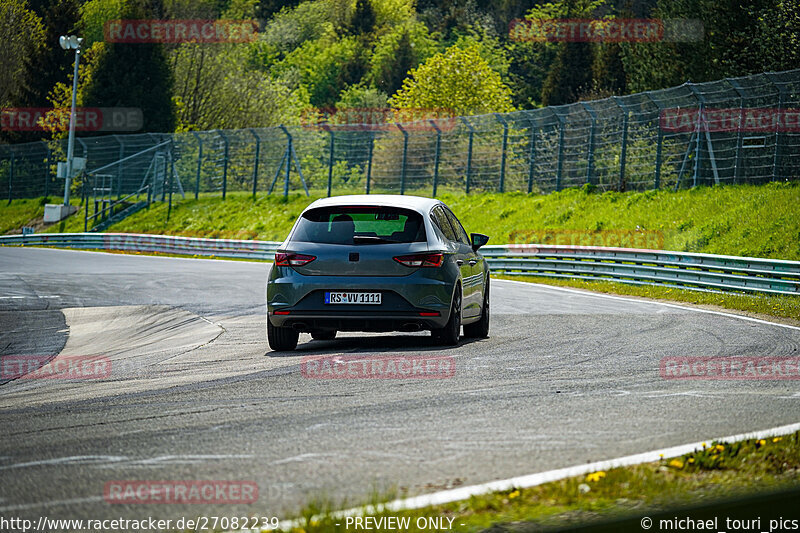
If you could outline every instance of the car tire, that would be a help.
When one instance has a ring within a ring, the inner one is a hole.
[[[449,320],[443,328],[432,330],[432,335],[437,342],[441,345],[449,346],[453,346],[457,345],[460,337],[461,329],[461,292],[459,286],[454,295]]]
[[[489,333],[490,312],[489,299],[489,282],[487,278],[484,294],[484,300],[481,317],[478,321],[471,324],[464,325],[464,333],[465,337],[474,338],[487,338]]]
[[[327,341],[335,339],[337,332],[336,330],[327,330],[321,331],[311,332],[311,337],[315,340]]]
[[[267,318],[267,335],[270,348],[275,351],[291,351],[295,349],[297,345],[299,337],[299,332],[291,328],[279,327],[273,326]]]

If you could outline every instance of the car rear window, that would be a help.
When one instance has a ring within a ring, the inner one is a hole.
[[[341,207],[337,206],[313,209],[305,212],[301,217],[291,238],[292,241],[331,244],[384,244],[422,242],[427,241],[422,216],[414,211],[400,208],[373,206]]]

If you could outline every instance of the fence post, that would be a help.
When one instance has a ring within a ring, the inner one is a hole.
[[[400,123],[395,123],[395,125],[402,133],[404,137],[403,148],[403,155],[401,171],[401,187],[400,191],[401,195],[405,193],[405,187],[407,166],[407,162],[408,140],[409,139],[408,132],[404,129]]]
[[[327,195],[330,198],[332,194],[332,176],[334,160],[335,140],[334,133],[332,129],[327,125],[322,125],[322,128],[329,133],[330,137],[329,152],[329,167],[328,172]]]
[[[529,162],[528,187],[528,194],[532,194],[532,188],[534,176],[535,168],[536,135],[536,129],[535,118],[529,115],[530,129],[531,132],[530,137]]]
[[[371,175],[372,169],[373,155],[375,135],[375,131],[370,131],[369,135],[370,135],[368,162],[366,181],[366,188],[365,193],[370,194]]]
[[[88,161],[88,147],[84,141],[79,137],[76,137],[75,140],[76,141],[80,143],[83,149],[82,154],[83,152],[83,157]],[[66,185],[66,180],[65,182],[65,187]]]
[[[229,141],[227,137],[223,132],[224,131],[218,129],[216,131],[223,140],[224,144],[223,167],[222,197],[223,201],[226,197],[228,164],[229,150]]]
[[[741,164],[741,152],[743,139],[742,130],[742,123],[744,119],[744,102],[745,96],[744,91],[740,84],[734,79],[730,78],[726,78],[726,80],[734,89],[740,97],[740,112],[737,123],[737,137],[735,155],[734,180],[734,184],[737,184],[739,179]]]
[[[122,172],[123,164],[121,161],[117,166],[117,180],[118,200],[122,195]],[[124,157],[124,142],[119,135],[113,135],[114,140],[116,140],[120,146],[120,148],[118,156],[118,160],[122,160]]]
[[[659,101],[657,101],[651,94],[651,90],[644,93],[653,104],[656,105],[658,113],[657,126],[657,136],[656,159],[654,177],[654,189],[660,189],[660,178],[661,174],[663,141],[664,136],[662,127],[661,126],[661,117],[663,109]]]
[[[559,123],[559,140],[557,164],[556,175],[556,191],[560,191],[562,187],[563,160],[564,156],[564,149],[565,127],[566,119],[556,112],[551,108],[551,112],[555,115]]]
[[[587,159],[587,168],[586,183],[591,185],[594,174],[594,153],[595,147],[596,125],[596,113],[589,103],[582,102],[582,105],[589,115],[590,115],[591,121]]]
[[[8,204],[11,204],[12,200],[12,183],[14,178],[15,162],[16,151],[12,149],[11,154],[9,174],[8,187]]]
[[[287,137],[287,146],[285,158],[286,158],[286,167],[284,185],[284,197],[287,198],[288,197],[290,177],[291,161],[292,161],[291,156],[293,149],[293,138],[291,134],[285,126],[282,124],[279,126],[286,135]]]
[[[169,177],[169,197],[168,210],[166,220],[168,222],[170,217],[172,204],[173,188],[174,166],[174,160],[173,156],[174,152],[174,140],[170,143],[169,156],[169,163],[168,167]]]
[[[48,143],[43,141],[42,141],[46,148],[46,167],[44,189],[44,197],[47,198],[49,193],[49,184],[51,177],[52,151]]]
[[[629,120],[628,112],[624,104],[620,103],[620,98],[616,96],[612,96],[613,100],[623,113],[623,124],[622,141],[620,159],[620,165],[618,189],[622,193],[625,189],[625,174],[626,166],[627,144]]]
[[[777,178],[780,165],[780,131],[781,115],[783,110],[785,93],[785,88],[774,80],[774,73],[765,73],[765,75],[770,82],[779,91],[779,96],[777,112],[778,116],[774,118],[775,128],[775,145],[773,161],[773,168],[771,181],[775,181]]]
[[[193,136],[197,139],[199,148],[198,155],[196,170],[195,197],[196,201],[199,196],[200,181],[201,175],[201,169],[203,154],[203,144],[202,139],[196,131],[192,131]]]
[[[260,138],[254,129],[250,127],[249,131],[255,139],[256,143],[255,147],[254,162],[253,181],[252,194],[254,200],[256,198],[257,186],[258,171],[260,155]]]
[[[700,137],[704,131],[706,142],[706,146],[709,152],[709,156],[715,180],[715,184],[719,185],[719,179],[714,152],[709,131],[706,123],[705,112],[705,98],[694,85],[690,84],[689,88],[695,96],[699,103],[698,125],[696,153],[696,157],[693,180],[693,187],[697,186],[698,173],[701,171],[700,166],[701,151],[700,144]]]
[[[464,124],[468,127],[469,131],[468,144],[467,165],[466,170],[466,178],[465,193],[469,193],[470,189],[471,179],[472,166],[473,144],[474,135],[475,131],[474,129],[467,119],[467,118],[462,116],[460,118]]]
[[[503,125],[503,134],[502,149],[501,162],[499,186],[499,192],[504,193],[504,186],[506,166],[508,134],[508,122],[498,113],[494,113],[495,118]]]
[[[439,171],[440,153],[441,143],[441,131],[434,119],[429,119],[430,124],[432,125],[435,130],[437,135],[436,139],[435,152],[434,166],[433,187],[432,195],[435,199],[437,192],[438,181]]]

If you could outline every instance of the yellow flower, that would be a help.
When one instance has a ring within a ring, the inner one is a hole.
[[[597,472],[591,473],[586,476],[586,481],[592,482],[596,482],[605,477],[606,473],[603,471],[599,471]]]
[[[693,458],[689,458],[688,461],[688,463],[693,464],[695,461],[695,459]]]
[[[720,444],[717,444],[714,449],[717,451],[715,452],[720,452],[724,451],[724,446]]]
[[[669,466],[680,469],[683,468],[684,464],[680,459],[672,459],[668,464]]]
[[[705,449],[707,445],[704,441],[702,444],[701,442],[703,449]]]
[[[758,447],[766,445],[766,440],[762,439],[760,439],[756,441],[756,443]]]
[[[778,442],[782,440],[782,437],[776,437],[772,439],[773,444],[774,443]]]
[[[520,493],[520,491],[519,490],[515,490],[509,494],[508,497],[509,499],[513,499],[519,497]]]

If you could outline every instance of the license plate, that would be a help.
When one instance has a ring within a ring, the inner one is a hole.
[[[374,305],[381,305],[381,293],[353,292],[325,292],[325,304]]]

